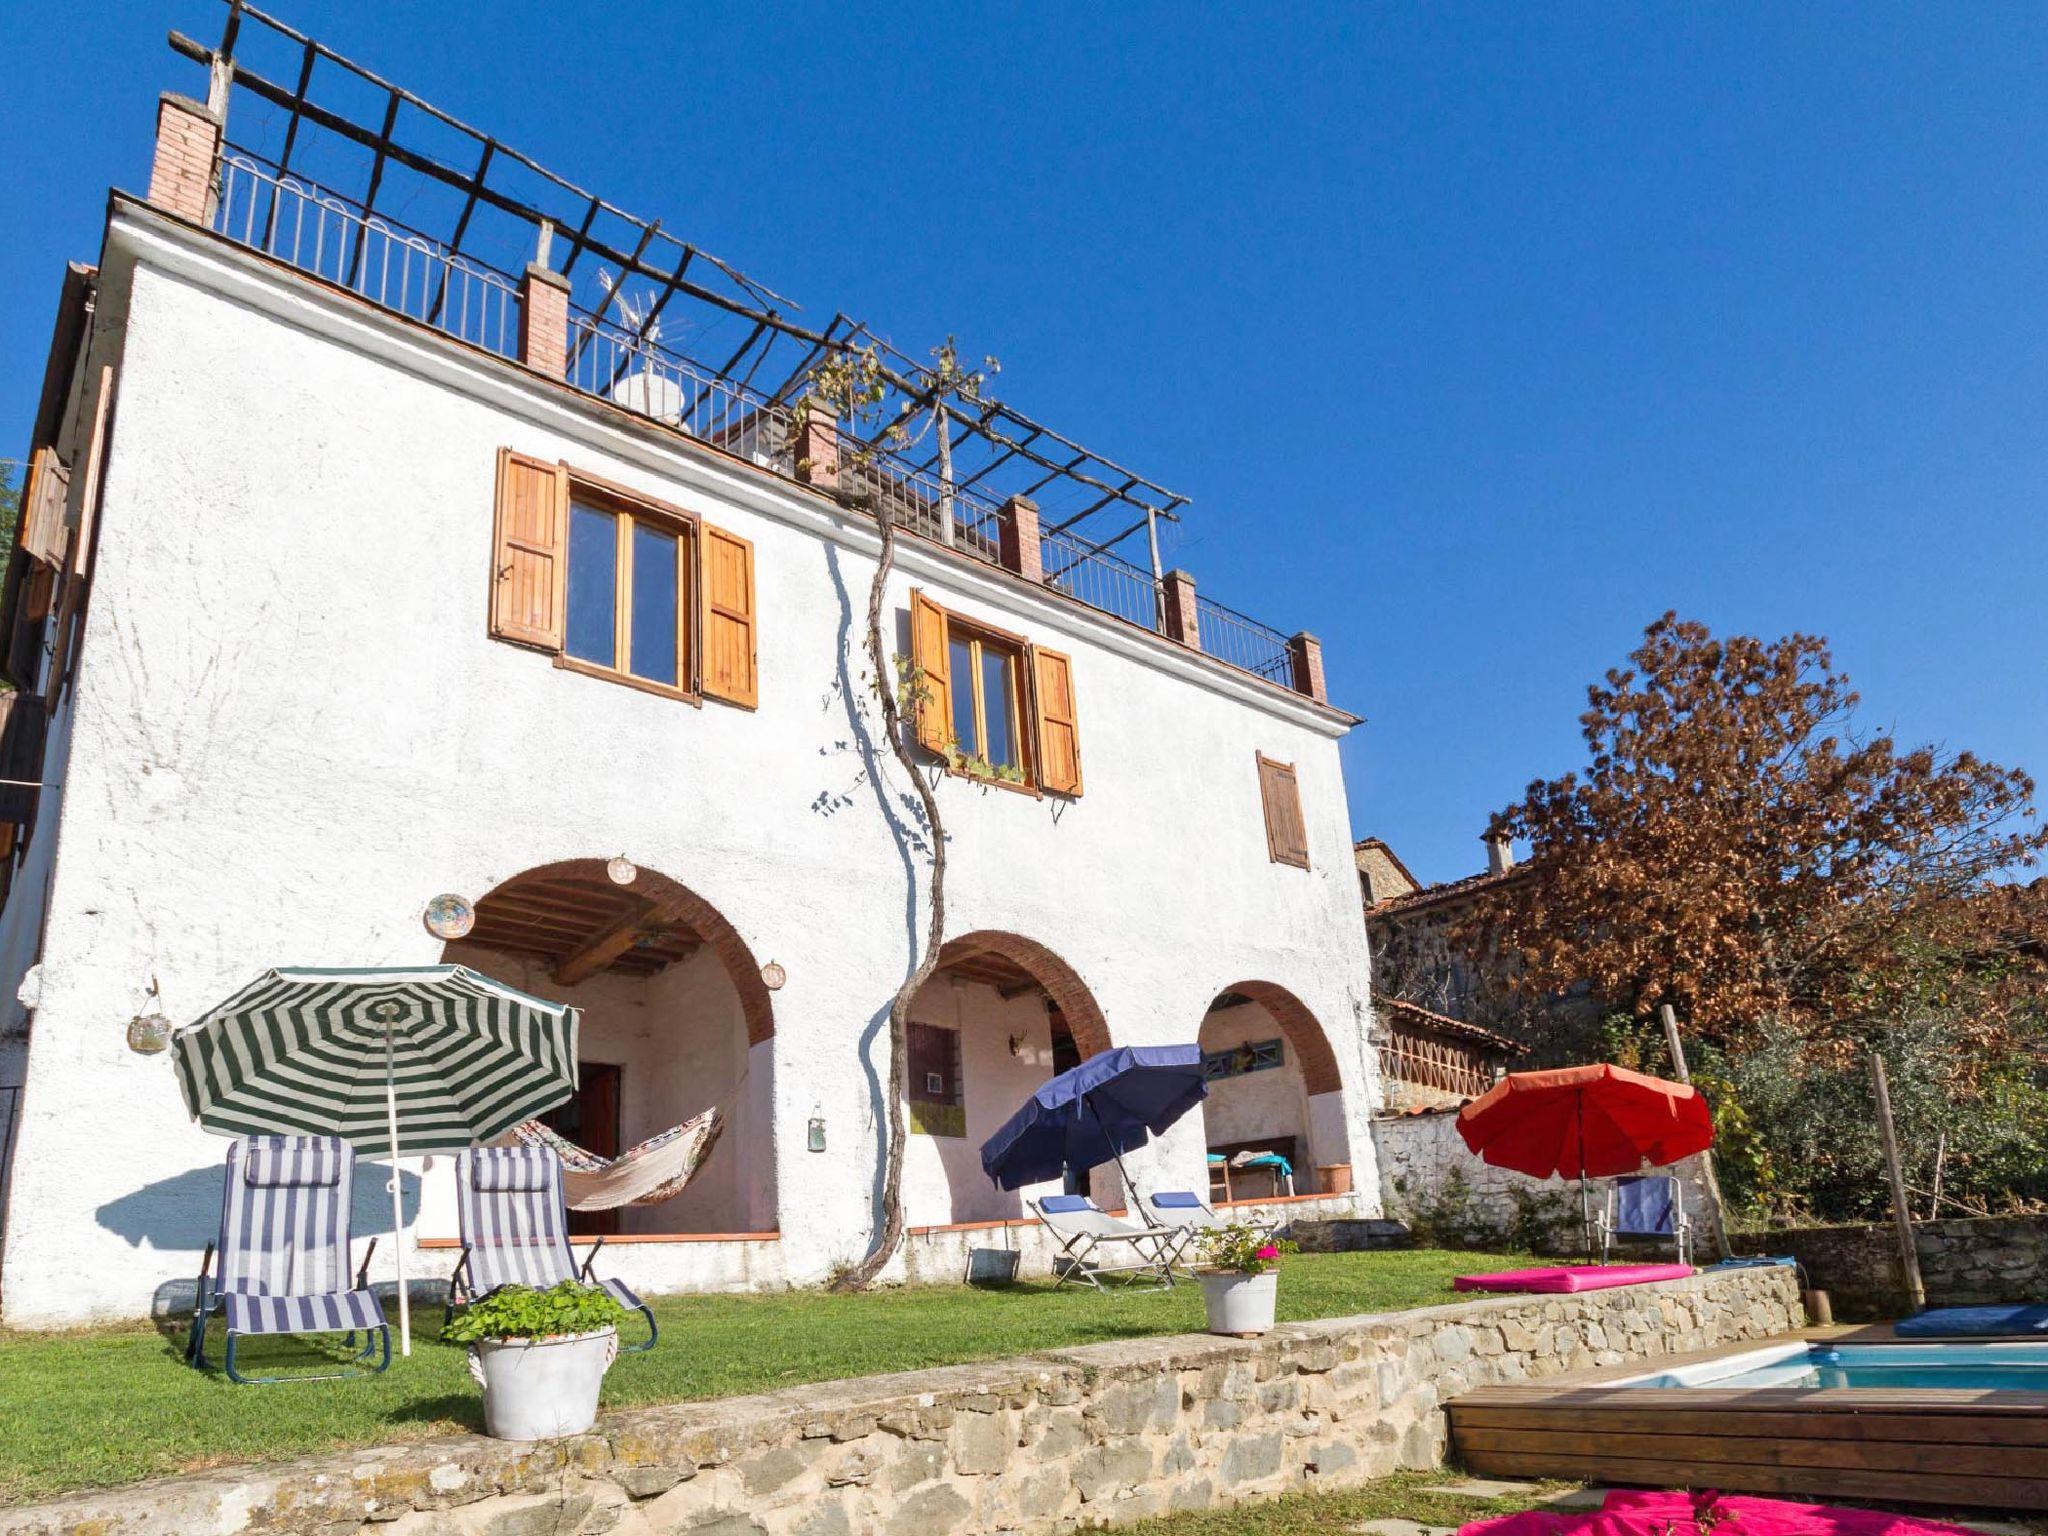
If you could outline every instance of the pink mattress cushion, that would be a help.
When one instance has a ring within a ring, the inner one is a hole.
[[[1639,1264],[1631,1265],[1592,1265],[1545,1267],[1456,1277],[1453,1282],[1455,1290],[1527,1293],[1569,1293],[1686,1278],[1696,1273],[1690,1266],[1672,1264]]]
[[[1913,1536],[1970,1536],[1964,1528],[1910,1516],[1708,1492],[1666,1493],[1610,1490],[1599,1513],[1576,1514],[1540,1509],[1469,1523],[1461,1527],[1458,1536],[1713,1536]]]

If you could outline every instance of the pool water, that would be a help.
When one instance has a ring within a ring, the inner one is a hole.
[[[1795,1345],[1779,1346],[1616,1383],[1623,1386],[1672,1388],[1705,1387],[1723,1390],[1846,1388],[2048,1391],[2048,1342],[1977,1344],[1959,1342],[1904,1345]]]

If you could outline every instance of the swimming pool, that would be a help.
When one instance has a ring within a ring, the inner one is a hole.
[[[1788,1343],[1613,1382],[1616,1387],[1657,1388],[1711,1388],[1719,1390],[1838,1388],[2048,1392],[2048,1342],[1982,1343],[1956,1341],[1921,1344],[1854,1344]]]

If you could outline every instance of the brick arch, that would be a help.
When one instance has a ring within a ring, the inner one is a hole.
[[[1274,983],[1259,981],[1239,981],[1219,991],[1218,997],[1232,992],[1260,1004],[1275,1020],[1295,1054],[1306,1093],[1311,1096],[1340,1091],[1342,1086],[1337,1060],[1324,1031],[1312,1013],[1292,992]]]
[[[749,1046],[769,1041],[774,1035],[773,998],[761,976],[761,966],[740,934],[714,906],[679,882],[658,872],[641,867],[630,885],[615,888],[653,903],[647,917],[650,924],[665,922],[691,931],[719,960],[740,997]],[[510,892],[523,883],[559,878],[611,885],[604,858],[566,860],[527,869],[497,884],[477,902],[480,908],[494,896]]]
[[[978,930],[949,939],[940,951],[939,965],[944,966],[976,955],[995,954],[1023,969],[1044,989],[1065,1019],[1083,1059],[1108,1050],[1112,1044],[1105,1016],[1084,981],[1066,961],[1044,945],[1016,934],[998,930]]]

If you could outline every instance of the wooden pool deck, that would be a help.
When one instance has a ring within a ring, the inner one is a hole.
[[[1565,1477],[1630,1485],[2048,1510],[2048,1392],[1905,1389],[1667,1389],[1611,1385],[1622,1378],[1723,1358],[1799,1339],[1906,1345],[1884,1328],[1821,1328],[1654,1361],[1472,1390],[1447,1404],[1453,1446],[1465,1468],[1484,1475]]]

